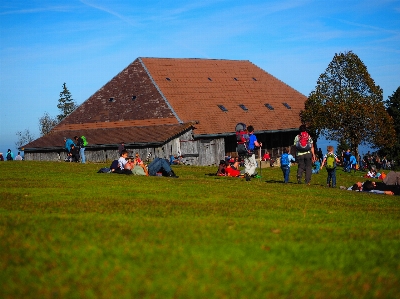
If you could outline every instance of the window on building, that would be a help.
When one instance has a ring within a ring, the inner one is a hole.
[[[288,103],[284,102],[283,104],[287,109],[291,109],[291,107]]]
[[[243,109],[244,111],[248,111],[248,109],[244,104],[240,104],[239,107]]]
[[[266,103],[265,106],[270,110],[274,110],[273,106],[272,106],[268,103]]]
[[[226,109],[224,105],[217,105],[223,112],[227,112],[228,111],[227,107]]]

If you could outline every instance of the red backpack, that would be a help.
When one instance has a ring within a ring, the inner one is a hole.
[[[248,147],[247,147],[249,140],[249,136],[248,134],[246,125],[243,123],[238,123],[235,128],[236,134],[237,147],[237,151],[239,155],[243,155],[248,154]]]
[[[301,132],[298,136],[298,142],[296,143],[296,147],[298,151],[303,152],[311,151],[312,145],[309,140],[310,138],[309,134],[306,132]]]

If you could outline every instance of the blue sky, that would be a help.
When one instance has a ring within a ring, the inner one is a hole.
[[[57,106],[60,91],[65,81],[75,101],[79,105],[138,57],[204,58],[249,60],[258,66],[307,96],[314,89],[319,75],[324,72],[336,52],[353,51],[363,61],[375,83],[383,88],[385,101],[400,85],[400,0],[354,0],[324,1],[320,0],[234,1],[217,0],[189,1],[75,0],[66,1],[50,0],[15,0],[0,2],[0,153],[10,148],[15,152],[16,132],[28,129],[35,138],[39,137],[39,119],[46,111],[52,116],[59,114]]]

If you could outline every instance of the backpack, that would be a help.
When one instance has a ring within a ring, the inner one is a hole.
[[[335,158],[334,154],[328,154],[326,160],[326,168],[329,169],[334,169],[335,167]]]
[[[80,138],[82,139],[82,143],[85,148],[88,144],[87,140],[85,136],[81,136]]]
[[[301,132],[298,136],[298,142],[296,143],[296,147],[298,151],[303,152],[311,151],[312,145],[309,141],[309,134],[306,132]]]
[[[281,157],[281,166],[288,166],[289,164],[289,160],[288,153],[283,153]]]
[[[11,152],[8,152],[6,158],[8,160],[13,160],[12,155],[11,157]]]
[[[236,133],[237,151],[239,155],[243,155],[248,154],[248,148],[249,136],[248,134],[246,125],[243,123],[238,123],[235,128]]]

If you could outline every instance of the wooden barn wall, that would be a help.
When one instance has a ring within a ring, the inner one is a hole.
[[[193,139],[193,131],[188,131],[180,136],[171,140],[160,147],[133,147],[125,146],[131,155],[138,153],[144,161],[150,153],[150,160],[156,157],[169,159],[171,155],[182,155],[189,165],[218,165],[219,161],[224,158],[226,154],[231,154],[236,152],[236,140],[234,135],[225,138],[207,139]],[[263,143],[262,155],[268,150],[272,158],[276,158],[280,156],[284,147],[290,147],[293,155],[295,154],[295,149],[292,145],[297,132],[280,132],[276,133],[272,133],[256,134],[258,140]],[[89,162],[102,163],[107,163],[119,158],[118,148],[97,148],[87,147],[85,151],[86,160]],[[48,161],[64,161],[66,157],[66,151],[48,152],[36,152],[24,152],[25,160]]]
[[[125,146],[131,156],[138,153],[144,161],[149,156],[151,160],[157,157],[168,159],[172,156],[182,155],[188,165],[215,165],[219,163],[219,160],[224,158],[225,154],[225,143],[223,138],[218,139],[206,140],[199,139],[195,140],[193,138],[192,131],[188,131],[177,138],[173,139],[162,146],[158,147],[135,147]],[[85,151],[86,161],[94,163],[109,163],[114,160],[119,158],[118,148],[97,148],[88,146]],[[24,155],[25,160],[48,161],[65,161],[67,154],[65,151],[41,152],[40,151],[34,152],[25,151]]]

